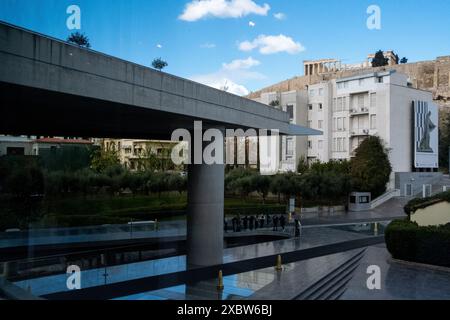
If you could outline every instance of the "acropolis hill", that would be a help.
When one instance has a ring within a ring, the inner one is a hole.
[[[450,112],[450,56],[443,56],[431,61],[424,61],[404,64],[400,64],[390,61],[388,66],[372,68],[367,62],[358,66],[342,67],[338,60],[331,59],[312,61],[305,61],[305,75],[292,78],[251,93],[248,98],[254,99],[260,97],[261,93],[270,92],[283,92],[304,89],[306,86],[337,78],[346,77],[369,72],[389,70],[396,70],[409,76],[411,84],[415,88],[432,92],[435,102],[440,106],[442,111]],[[391,53],[391,50],[386,53]]]

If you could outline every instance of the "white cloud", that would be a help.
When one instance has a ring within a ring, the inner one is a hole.
[[[192,22],[208,17],[225,18],[240,18],[252,14],[266,16],[270,9],[269,4],[259,5],[252,0],[193,0],[186,5],[183,13],[179,17],[180,20]]]
[[[234,60],[228,64],[226,63],[223,64],[223,69],[226,70],[243,70],[252,68],[252,67],[260,65],[260,61],[256,60],[251,57],[250,57],[246,59],[238,59]]]
[[[205,43],[203,44],[199,47],[207,49],[211,49],[216,47],[216,44],[212,43]]]
[[[258,48],[260,53],[265,55],[277,53],[282,52],[286,52],[290,54],[295,54],[306,50],[301,43],[295,41],[290,37],[281,34],[277,36],[271,36],[261,35],[257,38],[252,41],[244,41],[239,44],[239,49],[242,51],[251,51]]]
[[[214,88],[217,89],[221,90],[237,95],[241,96],[245,96],[249,94],[250,92],[245,86],[241,85],[238,84],[227,78],[223,78],[207,82],[203,82],[204,84]],[[203,81],[199,81],[197,82],[201,82]]]
[[[156,47],[160,49],[162,49],[163,46],[161,44],[157,44]]]
[[[252,21],[250,21],[249,24],[250,27],[255,27],[256,25],[256,23]]]
[[[210,86],[217,89],[223,90],[228,89],[225,91],[241,96],[248,95],[249,91],[245,86],[238,83],[244,83],[249,80],[261,80],[267,78],[261,73],[249,70],[254,67],[260,65],[259,61],[250,57],[246,59],[238,59],[234,60],[229,63],[223,63],[221,69],[215,72],[208,74],[196,75],[189,78],[194,81]]]
[[[276,13],[275,12],[274,17],[279,20],[283,20],[287,17],[286,16],[285,14],[280,12],[281,13]]]

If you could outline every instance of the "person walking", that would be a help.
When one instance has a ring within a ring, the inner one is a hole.
[[[280,218],[280,225],[282,229],[282,231],[285,231],[286,219],[284,215],[281,215]]]
[[[248,222],[249,220],[248,216],[245,216],[243,219],[243,229],[246,230],[248,229]]]
[[[268,214],[266,214],[266,223],[267,227],[270,227],[271,221],[272,223],[270,215]]]
[[[232,222],[232,226],[233,232],[236,232],[237,230],[237,218],[235,217],[233,217]]]
[[[264,228],[264,216],[262,213],[259,218],[260,228]]]
[[[278,224],[279,220],[278,216],[274,216],[276,217],[273,217],[273,231],[277,231],[278,227]]]
[[[300,237],[300,229],[301,225],[299,220],[297,218],[295,221],[295,237]]]
[[[250,231],[253,231],[255,219],[254,220],[254,216],[250,216]]]
[[[224,219],[224,229],[225,233],[227,233],[228,227],[228,223],[226,219]]]

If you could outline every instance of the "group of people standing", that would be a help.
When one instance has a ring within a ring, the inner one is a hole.
[[[231,219],[231,226],[233,232],[239,232],[249,230],[251,231],[263,228],[268,228],[272,227],[273,231],[278,231],[279,226],[284,232],[286,225],[286,217],[283,215],[277,215],[273,216],[266,214],[267,215],[245,216],[243,218],[239,215]],[[224,223],[225,232],[229,231],[228,230],[229,221],[225,220]]]

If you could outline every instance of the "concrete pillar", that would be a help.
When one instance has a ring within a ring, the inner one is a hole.
[[[223,259],[224,217],[224,189],[225,167],[222,160],[222,164],[192,164],[188,166],[188,196],[187,219],[187,266],[189,269],[206,266],[221,264]],[[210,143],[203,144],[202,150]],[[194,163],[194,157],[192,153],[192,163]],[[196,148],[192,145],[191,152]]]

